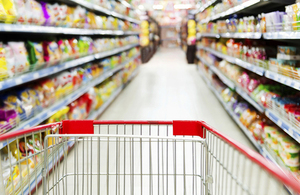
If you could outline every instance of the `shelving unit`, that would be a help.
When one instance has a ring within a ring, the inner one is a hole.
[[[71,103],[78,98],[89,91],[89,89],[101,83],[105,80],[113,75],[120,70],[124,68],[125,65],[129,62],[140,56],[140,54],[139,54],[124,62],[113,69],[108,71],[104,73],[99,77],[91,81],[87,84],[82,86],[78,89],[65,97],[65,98],[61,99],[58,101],[53,105],[48,108],[44,109],[44,110],[28,120],[21,122],[18,126],[11,130],[9,131],[12,132],[17,131],[28,128],[33,127],[38,125],[57,112],[57,111]],[[0,149],[1,149],[7,145],[7,142],[1,142],[0,145]],[[11,142],[15,140],[11,140]]]
[[[233,14],[244,13],[255,13],[258,11],[263,10],[266,12],[271,9],[271,10],[281,6],[288,5],[296,2],[292,0],[281,1],[273,0],[249,0],[247,1],[234,7],[230,8],[227,10],[220,13],[218,13],[210,17],[208,17],[200,21],[202,23],[207,23],[210,21],[212,21],[220,19],[225,18]]]
[[[96,59],[100,59],[106,57],[125,51],[134,47],[138,46],[140,44],[133,44],[122,47],[111,50],[87,56],[77,59],[66,62],[53,66],[39,70],[32,72],[31,72],[15,77],[0,82],[0,90],[2,90],[10,88],[32,81],[51,75],[60,72],[64,70],[84,64],[92,61]]]
[[[72,2],[87,8],[91,10],[97,11],[102,13],[108,15],[115,17],[132,22],[139,24],[140,22],[139,20],[123,15],[116,12],[102,7],[98,5],[96,5],[92,3],[82,0],[68,0],[66,1]]]
[[[0,32],[8,32],[21,33],[19,32],[26,33],[37,33],[58,34],[79,35],[137,35],[140,33],[138,32],[131,31],[113,30],[89,29],[71,28],[61,27],[41,26],[30,25],[12,24],[0,24]]]
[[[234,90],[244,99],[248,102],[255,108],[259,111],[259,112],[264,113],[265,108],[259,104],[254,100],[251,97],[251,96],[240,87],[238,86],[226,76],[218,69],[214,66],[210,64],[204,59],[199,56],[196,57],[211,69],[210,70],[216,74],[223,83],[233,90]]]
[[[253,72],[261,76],[263,76],[265,72],[265,69],[252,64],[244,61],[240,59],[229,56],[221,53],[213,49],[206,47],[198,47],[198,49],[202,49],[211,53],[217,56],[218,57],[223,59],[231,63],[235,64]]]
[[[55,96],[55,102],[34,115],[26,120],[21,121],[17,126],[7,132],[15,133],[27,128],[34,127],[43,123],[48,119],[59,111],[87,93],[89,90],[102,83],[124,69],[127,69],[127,64],[135,59],[134,65],[140,62],[140,53],[133,56],[129,53],[122,55],[122,59],[127,56],[126,61],[122,60],[122,63],[109,70],[105,68],[103,73],[100,76],[96,77],[103,70],[100,66],[99,59],[106,58],[126,51],[139,46],[138,41],[130,41],[132,39],[121,40],[116,44],[112,38],[121,36],[138,35],[141,33],[135,27],[142,22],[138,19],[134,18],[116,12],[115,9],[108,9],[84,0],[65,0],[60,2],[72,7],[81,6],[87,8],[88,11],[94,13],[99,16],[110,16],[123,20],[126,25],[134,28],[122,28],[113,24],[115,28],[107,26],[108,30],[100,29],[92,29],[82,28],[73,28],[50,26],[45,26],[10,24],[0,23],[0,32],[3,36],[3,41],[7,42],[16,40],[11,38],[5,39],[5,35],[13,35],[16,37],[20,36],[20,41],[31,41],[40,43],[44,41],[52,41],[58,52],[58,38],[69,41],[74,40],[72,47],[69,44],[68,52],[64,55],[72,55],[72,53],[82,56],[85,52],[87,45],[82,46],[88,42],[82,39],[82,44],[78,41],[80,36],[88,36],[89,40],[102,37],[105,38],[111,37],[110,42],[113,45],[121,45],[105,52],[109,48],[97,48],[97,50],[103,52],[92,54],[64,62],[60,62],[54,65],[50,64],[44,68],[20,74],[5,80],[0,80],[0,91],[4,94],[9,91],[20,89],[20,85],[26,84],[24,88],[26,89],[30,86],[25,83],[34,82],[39,82],[39,79],[49,77],[54,84],[52,76],[58,73],[69,74],[69,69],[83,65],[92,62],[98,62],[79,70],[76,69],[76,81],[69,79],[67,84],[77,82],[76,86],[80,83],[80,87],[72,89],[69,93],[62,97],[60,94]],[[23,181],[17,183],[18,193],[23,194],[30,194],[37,190],[36,187],[40,185],[42,180],[42,165],[34,166],[34,173],[30,168],[29,180]],[[129,82],[138,72],[138,68],[131,74],[127,82],[120,85],[121,80],[115,81],[110,81],[118,86],[111,94],[107,93],[109,96],[99,109],[89,113],[87,118],[92,120],[97,119],[122,91]],[[55,164],[62,160],[65,152],[69,151],[74,145],[74,141],[69,141],[66,148],[61,147],[58,151],[57,155],[59,160],[52,158],[48,166],[50,171]],[[21,140],[19,136],[5,141],[0,141],[0,149],[2,149],[10,143],[14,142],[16,139]],[[129,9],[134,9],[129,3],[125,11],[121,13],[128,13]],[[43,52],[45,51],[44,44],[42,50],[39,54],[42,58],[46,58]],[[134,44],[120,46],[128,40]],[[55,54],[56,62],[60,59],[59,54]],[[96,48],[91,48],[92,45],[88,43],[89,51]],[[132,30],[113,30],[111,29],[134,29]],[[123,75],[117,75],[119,80]],[[55,86],[51,89],[61,89]],[[60,75],[62,80],[67,78]],[[116,57],[115,59],[121,60],[121,57]],[[2,193],[6,188],[0,190]],[[30,61],[30,66],[34,63]],[[91,72],[81,72],[82,70]],[[130,10],[130,13],[136,14]],[[70,48],[75,50],[71,52]],[[128,56],[132,56],[129,60]],[[62,83],[66,81],[58,81]],[[62,50],[66,49],[59,47]],[[30,49],[26,48],[27,52]]]
[[[272,156],[276,156],[269,153],[271,152],[267,150],[264,145],[257,142],[252,135],[248,129],[240,122],[239,118],[235,115],[233,111],[226,102],[225,103],[221,96],[217,91],[212,85],[210,82],[204,75],[198,66],[197,65],[197,69],[199,73],[202,78],[207,84],[209,89],[214,93],[216,97],[232,119],[240,128],[245,135],[250,141],[260,154],[275,164],[281,169],[287,171],[287,170],[280,159],[276,159]],[[293,194],[293,191],[291,189],[287,188],[288,191],[292,194]],[[267,113],[270,111],[266,110],[266,115],[268,115]]]

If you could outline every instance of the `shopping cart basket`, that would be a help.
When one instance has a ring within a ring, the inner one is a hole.
[[[287,193],[285,187],[289,188],[294,194],[298,194],[300,190],[300,185],[293,177],[265,159],[257,153],[241,145],[220,133],[201,121],[171,121],[167,122],[131,121],[65,121],[16,132],[6,134],[0,137],[1,147],[5,147],[1,154],[0,179],[0,194],[30,194],[34,192],[38,194],[74,194],[78,195],[89,194],[123,194],[158,195],[213,194],[242,195],[240,194],[266,195],[283,194]],[[42,188],[37,188],[40,184]]]

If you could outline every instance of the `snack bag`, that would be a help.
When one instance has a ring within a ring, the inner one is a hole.
[[[44,25],[45,24],[47,26],[53,26],[55,23],[55,19],[54,14],[52,9],[52,5],[48,3],[42,2],[41,3],[42,9],[45,21]]]
[[[61,20],[60,25],[61,26],[66,26],[67,24],[67,16],[68,6],[66,5],[60,5],[59,8],[60,22]]]
[[[3,22],[6,20],[7,14],[4,8],[2,3],[0,3],[0,21]]]
[[[30,66],[31,64],[30,70],[34,70],[38,69],[42,67],[44,63],[44,56],[43,47],[41,43],[32,42],[28,41],[27,44],[26,43],[29,58]]]
[[[43,12],[42,5],[38,2],[34,0],[31,0],[32,12],[32,14],[33,20],[36,25],[44,25],[46,20],[43,16]]]
[[[55,96],[55,83],[50,79],[45,79],[40,82],[40,85],[37,85],[35,88],[36,91],[39,97],[40,102],[41,100],[42,107],[46,108],[47,107],[54,103],[56,99]]]
[[[31,95],[30,97],[29,89],[22,89],[16,93],[18,98],[22,103],[22,106],[25,111],[26,115],[26,119],[31,118],[33,116],[34,112],[33,113],[33,108],[35,104],[35,102]]]
[[[17,13],[13,0],[2,0],[2,2],[3,8],[4,8],[7,15],[6,16],[5,23],[14,23],[17,19]]]
[[[18,15],[17,16],[17,23],[20,24],[26,24],[28,21],[28,15],[27,17],[28,11],[26,9],[25,0],[14,0],[14,1]]]
[[[74,11],[73,17],[74,27],[79,28],[83,28],[85,23],[85,19],[86,15],[85,17],[86,10],[83,8],[79,6],[77,6]]]
[[[15,95],[11,94],[4,94],[4,95],[0,97],[1,101],[3,105],[1,107],[5,110],[15,110],[18,114],[19,115],[21,120],[24,120],[22,119],[26,118],[26,114],[24,108],[23,108],[21,100]]]
[[[72,7],[67,6],[66,14],[65,25],[67,27],[73,27],[74,25],[74,10],[76,10]]]
[[[14,56],[15,62],[14,60],[15,68],[15,75],[20,74],[29,70],[30,66],[27,58],[28,56],[27,50],[26,50],[24,42],[8,42],[8,45],[11,47],[14,54]]]
[[[2,46],[0,49],[0,81],[5,79],[9,77],[10,76],[9,74],[9,70],[7,66],[5,51],[5,50]]]
[[[79,52],[78,42],[77,39],[73,38],[74,39],[70,39],[69,42],[70,45],[72,49],[72,57],[74,58],[78,58],[80,53]]]
[[[52,64],[58,63],[61,58],[59,48],[58,49],[58,44],[56,42],[52,41],[53,42],[44,41],[43,44],[44,56],[44,60],[50,65],[54,65]]]
[[[66,42],[63,40],[59,40],[57,44],[58,44],[59,49],[61,58],[62,61],[66,61],[70,56],[70,46],[65,45]]]

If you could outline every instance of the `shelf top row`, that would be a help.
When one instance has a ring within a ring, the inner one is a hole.
[[[32,72],[31,72],[15,77],[0,82],[0,91],[3,90],[17,86],[21,84],[36,80],[45,77],[62,71],[70,68],[74,67],[93,61],[93,60],[102,58],[117,54],[118,53],[122,52],[134,47],[138,46],[140,44],[132,44],[126,46],[117,48],[109,51],[99,52],[101,53],[94,54],[77,59],[69,61],[53,66]]]
[[[70,0],[70,1],[87,8],[93,10],[98,11],[105,14],[125,20],[135,23],[139,24],[140,22],[139,20],[123,15],[118,13],[114,11],[109,10],[100,6],[94,4],[83,0]]]
[[[200,22],[202,23],[206,23],[210,21],[212,21],[226,17],[230,16],[230,15],[239,13],[244,12],[246,12],[251,13],[256,11],[254,10],[266,10],[263,8],[269,8],[265,6],[271,5],[269,7],[274,8],[274,9],[279,6],[280,7],[285,5],[289,5],[295,3],[295,1],[293,0],[277,1],[279,0],[249,0],[245,2],[230,8],[227,10],[220,13],[214,14],[214,15],[201,20]],[[212,0],[200,8],[201,13],[203,11],[216,2]]]
[[[300,32],[295,32],[291,31],[289,32],[268,32],[264,33],[256,32],[235,33],[220,33],[222,34],[214,33],[199,33],[197,37],[200,38],[200,37],[219,38],[223,37],[224,38],[228,38],[247,39],[259,39],[263,38],[269,40],[278,40],[283,39],[281,40],[288,39],[300,39]]]
[[[60,34],[81,35],[137,35],[140,33],[138,32],[131,31],[113,30],[103,30],[97,29],[99,30],[89,29],[71,28],[59,27],[39,26],[31,25],[11,24],[0,24],[0,32],[13,32],[34,33],[39,33]]]
[[[278,82],[285,85],[300,91],[300,80],[296,80],[288,77],[265,69],[244,61],[240,59],[223,54],[222,53],[210,48],[206,47],[198,46],[198,49],[202,49],[207,51],[213,54],[218,57],[223,59],[231,63],[235,64],[244,68],[261,76],[265,76],[265,77]]]

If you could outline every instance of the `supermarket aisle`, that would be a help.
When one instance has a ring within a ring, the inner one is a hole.
[[[245,145],[253,148],[250,142],[223,108],[215,96],[208,88],[197,72],[195,65],[187,65],[184,53],[179,49],[160,49],[150,61],[146,64],[141,66],[139,73],[120,95],[108,108],[100,118],[102,120],[172,120],[176,119],[203,120],[222,132]]]

